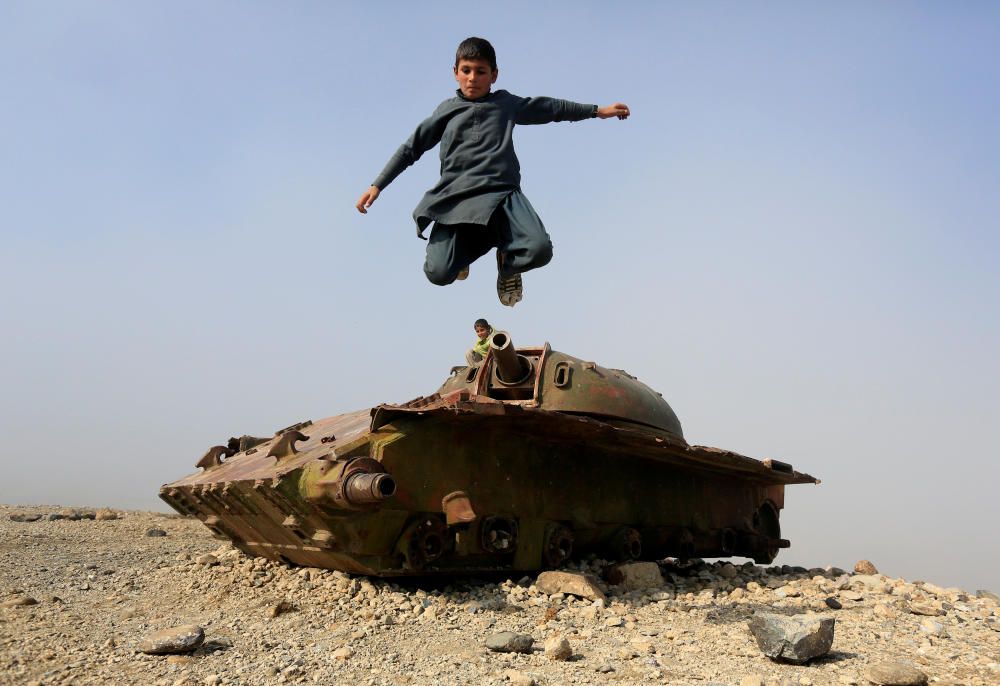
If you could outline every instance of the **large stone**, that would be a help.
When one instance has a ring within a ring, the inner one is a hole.
[[[204,640],[204,631],[202,627],[195,625],[184,625],[158,631],[143,638],[139,644],[139,650],[144,653],[151,654],[175,654],[191,652],[201,645]]]
[[[534,641],[531,636],[508,631],[490,635],[485,642],[486,647],[493,652],[503,652],[530,653]]]
[[[600,589],[596,578],[588,574],[554,571],[541,572],[536,580],[535,585],[538,590],[549,595],[560,593],[576,596],[592,600],[605,599],[605,595]]]
[[[40,514],[31,514],[16,513],[8,515],[10,520],[16,522],[33,522],[37,521],[42,518]]]
[[[927,684],[928,678],[926,674],[911,665],[900,662],[882,662],[869,665],[865,671],[865,677],[871,682],[880,686],[923,686]]]
[[[145,533],[145,537],[163,537],[167,536],[167,532],[162,529],[158,528],[149,528]]]
[[[550,660],[559,661],[564,661],[568,659],[572,656],[572,650],[568,640],[563,636],[557,635],[549,638],[544,642],[544,653]]]
[[[800,664],[828,653],[833,643],[835,621],[833,617],[821,615],[789,616],[758,612],[754,614],[749,623],[749,628],[762,652],[772,659]]]
[[[664,581],[659,566],[654,562],[629,562],[615,565],[607,571],[607,578],[610,583],[622,586],[625,591],[640,590],[663,587]]]
[[[873,575],[878,574],[878,571],[874,564],[867,560],[862,559],[857,562],[854,567],[854,571],[859,574],[868,575]]]
[[[108,508],[102,508],[96,512],[94,518],[99,521],[108,521],[115,520],[119,519],[119,514],[116,512]]]

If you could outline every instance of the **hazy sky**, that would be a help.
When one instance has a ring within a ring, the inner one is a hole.
[[[779,562],[846,566],[866,557],[890,575],[999,591],[1000,413],[1000,7],[995,3],[351,3],[175,2],[3,2],[0,9],[0,431],[4,439],[0,503],[161,508],[157,488],[190,472],[206,447],[244,433],[263,435],[295,422],[431,393],[473,340],[472,320],[484,315],[523,345],[550,342],[557,349],[635,374],[670,400],[690,441],[786,461],[823,479],[822,485],[789,487],[781,525],[794,546]],[[496,301],[492,256],[474,265],[469,280],[443,289],[426,282],[410,212],[437,175],[436,149],[398,179],[363,218],[352,206],[397,146],[455,87],[451,72],[455,45],[469,34],[487,36],[499,52],[499,89],[632,107],[633,118],[518,128],[523,187],[553,236],[556,257],[547,268],[525,275],[525,300],[511,311]]]

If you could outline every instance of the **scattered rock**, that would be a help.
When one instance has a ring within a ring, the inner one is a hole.
[[[720,567],[717,572],[718,576],[725,579],[733,579],[738,575],[738,571],[736,567],[731,563],[727,562]]]
[[[572,656],[572,650],[567,639],[560,635],[549,637],[544,643],[544,653],[550,660],[559,661],[564,661],[568,659]]]
[[[195,625],[185,625],[161,630],[147,636],[140,641],[139,646],[140,651],[147,654],[171,654],[191,652],[201,645],[204,640],[204,631],[202,627]]]
[[[834,634],[835,618],[819,615],[810,615],[788,616],[759,612],[754,614],[749,623],[749,628],[762,652],[772,659],[801,664],[827,653],[832,645]]]
[[[759,675],[749,675],[742,678],[740,682],[739,686],[764,686],[764,682],[763,678]]]
[[[864,676],[871,682],[880,686],[924,686],[928,680],[927,675],[911,665],[900,662],[882,662],[867,666]]]
[[[108,521],[115,520],[119,519],[119,514],[111,509],[106,508],[102,508],[95,513],[94,518],[98,521]]]
[[[38,604],[37,600],[26,595],[18,595],[0,603],[0,607],[8,608],[30,606]]]
[[[937,616],[945,614],[943,610],[928,603],[912,602],[909,606],[909,610],[912,614],[927,616]]]
[[[663,578],[658,565],[654,562],[629,562],[616,565],[610,568],[606,576],[607,580],[613,584],[622,586],[624,591],[642,590],[650,588],[658,588],[663,586]]]
[[[845,590],[840,593],[840,597],[846,600],[855,602],[859,602],[863,600],[863,595],[855,591]]]
[[[867,560],[863,559],[857,562],[854,567],[855,574],[874,575],[878,574],[878,571],[874,564]]]
[[[273,605],[272,605],[267,608],[267,613],[269,617],[274,618],[297,609],[292,603],[284,600],[283,600]]]
[[[536,686],[536,681],[530,676],[514,670],[506,670],[504,673],[505,678],[514,686]]]
[[[332,655],[335,659],[342,660],[346,660],[354,655],[354,651],[350,646],[345,646],[333,651]]]
[[[65,519],[65,515],[58,513],[48,513],[45,518],[48,521],[57,521]]]
[[[145,533],[145,537],[163,537],[167,536],[167,532],[165,530],[157,528],[149,528]]]
[[[613,666],[609,664],[603,664],[595,670],[599,673],[610,673],[615,671]]]
[[[824,601],[827,607],[831,609],[838,610],[842,609],[842,605],[836,598],[832,597],[827,597]]]
[[[196,563],[201,565],[210,566],[216,565],[219,563],[219,559],[214,555],[210,553],[206,553],[196,557],[195,560]]]
[[[600,589],[596,578],[587,574],[570,572],[550,571],[540,573],[535,583],[537,589],[549,595],[557,593],[572,595],[591,600],[606,599],[605,594]]]
[[[490,635],[486,640],[485,644],[489,651],[511,653],[509,652],[522,653],[530,653],[534,640],[531,636],[508,631]]]
[[[946,634],[945,628],[941,623],[929,618],[925,618],[920,623],[920,630],[923,632],[931,635],[940,637]]]
[[[883,603],[877,603],[873,609],[873,614],[876,616],[888,619],[893,619],[898,617],[898,612],[889,606]]]
[[[988,590],[979,589],[975,592],[976,598],[983,598],[992,600],[997,603],[1000,603],[1000,596]]]

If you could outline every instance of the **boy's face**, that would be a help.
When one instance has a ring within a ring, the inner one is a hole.
[[[488,61],[480,59],[461,59],[454,69],[456,81],[463,96],[469,99],[477,99],[489,93],[491,85],[496,82],[498,75],[498,70],[493,70]]]
[[[488,327],[476,326],[475,331],[479,338],[481,340],[485,339],[489,333]]]

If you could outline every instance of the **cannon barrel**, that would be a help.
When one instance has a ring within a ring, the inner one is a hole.
[[[508,333],[503,331],[497,331],[490,337],[490,347],[493,352],[498,377],[503,382],[509,384],[521,383],[531,373],[531,363],[525,358],[518,355]]]
[[[396,484],[394,478],[389,474],[383,472],[379,473],[357,472],[348,477],[344,489],[344,496],[348,502],[355,505],[374,504],[394,495],[396,490]]]

